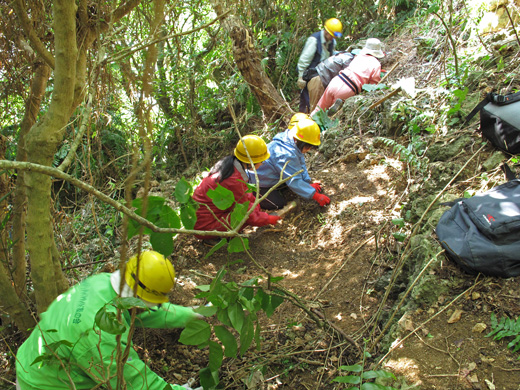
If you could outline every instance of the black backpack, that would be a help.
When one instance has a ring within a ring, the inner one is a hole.
[[[486,275],[503,277],[508,278],[520,275],[520,179],[513,179],[482,194],[466,199],[461,199],[451,202],[452,207],[441,216],[436,228],[436,233],[441,245],[445,250],[449,258],[456,262],[462,269],[471,274],[481,273]]]
[[[504,95],[500,95],[493,93],[489,93],[484,100],[480,102],[466,118],[465,123],[466,125],[476,113],[480,111],[480,131],[483,137],[487,139],[496,147],[511,154],[520,154],[520,92],[512,94]]]

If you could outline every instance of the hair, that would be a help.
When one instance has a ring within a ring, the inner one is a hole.
[[[310,144],[298,139],[295,139],[295,144],[298,149],[302,152],[303,152],[303,148],[306,146],[314,147],[314,145]]]
[[[233,155],[230,155],[218,161],[212,168],[210,172],[210,175],[217,173],[218,177],[217,181],[221,182],[229,177],[233,174],[234,170],[234,160],[237,158]]]

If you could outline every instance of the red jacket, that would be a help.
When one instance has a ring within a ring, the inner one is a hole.
[[[219,220],[224,222],[226,226],[230,226],[229,217],[235,205],[225,210],[218,209],[207,195],[208,189],[215,189],[218,184],[227,189],[233,192],[236,202],[241,203],[250,202],[249,208],[255,202],[255,196],[251,193],[246,193],[247,187],[241,174],[235,166],[233,174],[221,182],[217,182],[218,177],[217,173],[210,175],[203,179],[194,192],[193,199],[200,204],[196,214],[197,218],[195,226],[195,230],[210,230],[225,231],[229,230],[211,214],[206,205],[208,206]],[[263,226],[268,224],[268,214],[261,211],[258,204],[255,209],[250,215],[244,226],[250,225],[253,226]],[[196,237],[202,239],[211,238],[215,236],[197,236]]]

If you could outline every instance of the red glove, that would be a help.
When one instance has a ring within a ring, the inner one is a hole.
[[[309,185],[315,189],[317,193],[320,193],[322,190],[321,183],[318,182],[312,183]]]
[[[323,194],[316,192],[313,197],[314,200],[321,206],[322,206],[326,205],[330,203],[330,198],[327,196]]]
[[[280,216],[272,215],[268,215],[268,224],[274,225],[279,221],[281,217]]]

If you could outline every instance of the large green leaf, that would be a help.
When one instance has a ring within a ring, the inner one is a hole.
[[[249,317],[246,317],[241,331],[240,334],[240,355],[243,356],[250,346],[254,336],[254,327],[253,323]]]
[[[361,380],[359,376],[354,376],[351,375],[347,376],[340,376],[333,379],[333,382],[344,383],[355,384],[359,384]]]
[[[351,372],[360,372],[363,370],[363,366],[358,364],[354,365],[344,366],[343,365],[339,367],[340,369],[341,370]]]
[[[112,300],[113,305],[117,308],[123,310],[128,310],[135,307],[138,308],[142,309],[149,310],[148,306],[140,299],[135,297],[117,297]]]
[[[185,228],[190,230],[194,229],[196,222],[197,218],[196,217],[196,209],[194,205],[188,203],[181,207],[180,211],[180,215],[182,223]]]
[[[209,324],[204,321],[200,320],[195,320],[188,323],[185,328],[182,332],[179,339],[180,342],[186,345],[200,345],[207,344],[210,338],[211,334],[211,328]]]
[[[150,235],[150,242],[154,250],[158,252],[167,257],[172,253],[174,248],[173,239],[173,233],[160,233],[152,232]]]
[[[248,210],[249,205],[249,201],[241,204],[237,203],[234,208],[230,215],[230,223],[232,228],[236,228],[238,225],[244,218]]]
[[[385,378],[390,378],[395,379],[395,377],[393,373],[383,370],[370,370],[362,373],[362,378],[364,379]]]
[[[172,228],[179,229],[181,226],[181,221],[177,213],[173,209],[166,205],[163,205],[160,212],[158,220],[161,223],[157,223],[158,226],[168,228]]]
[[[229,305],[228,310],[228,315],[233,327],[240,333],[241,333],[244,322],[244,318],[245,316],[241,305],[240,304],[235,302],[235,303]]]
[[[221,210],[226,210],[232,206],[235,200],[233,192],[223,187],[219,184],[215,190],[211,189],[207,191],[207,196],[211,199],[215,206]]]
[[[233,237],[229,242],[227,250],[228,250],[228,253],[239,253],[244,251],[244,245],[247,251],[248,249],[249,251],[249,240],[246,238],[237,237]]]
[[[199,373],[200,382],[203,388],[207,390],[208,389],[214,389],[215,387],[219,382],[218,376],[218,372],[213,372],[208,368],[210,367],[207,367],[200,370]]]
[[[193,190],[191,184],[183,177],[182,177],[177,184],[175,188],[174,195],[178,202],[182,204],[186,203],[190,200],[191,196]]]
[[[221,345],[214,341],[209,341],[209,365],[208,365],[211,371],[214,372],[219,370],[222,364],[223,358],[223,351]]]
[[[222,343],[224,345],[225,349],[224,353],[226,357],[235,357],[237,353],[238,349],[237,343],[235,338],[231,332],[223,326],[214,326],[214,330],[217,337]]]
[[[95,323],[101,330],[111,334],[117,335],[122,334],[126,331],[126,326],[122,322],[117,319],[116,313],[109,311],[105,304],[96,314],[95,319]]]

